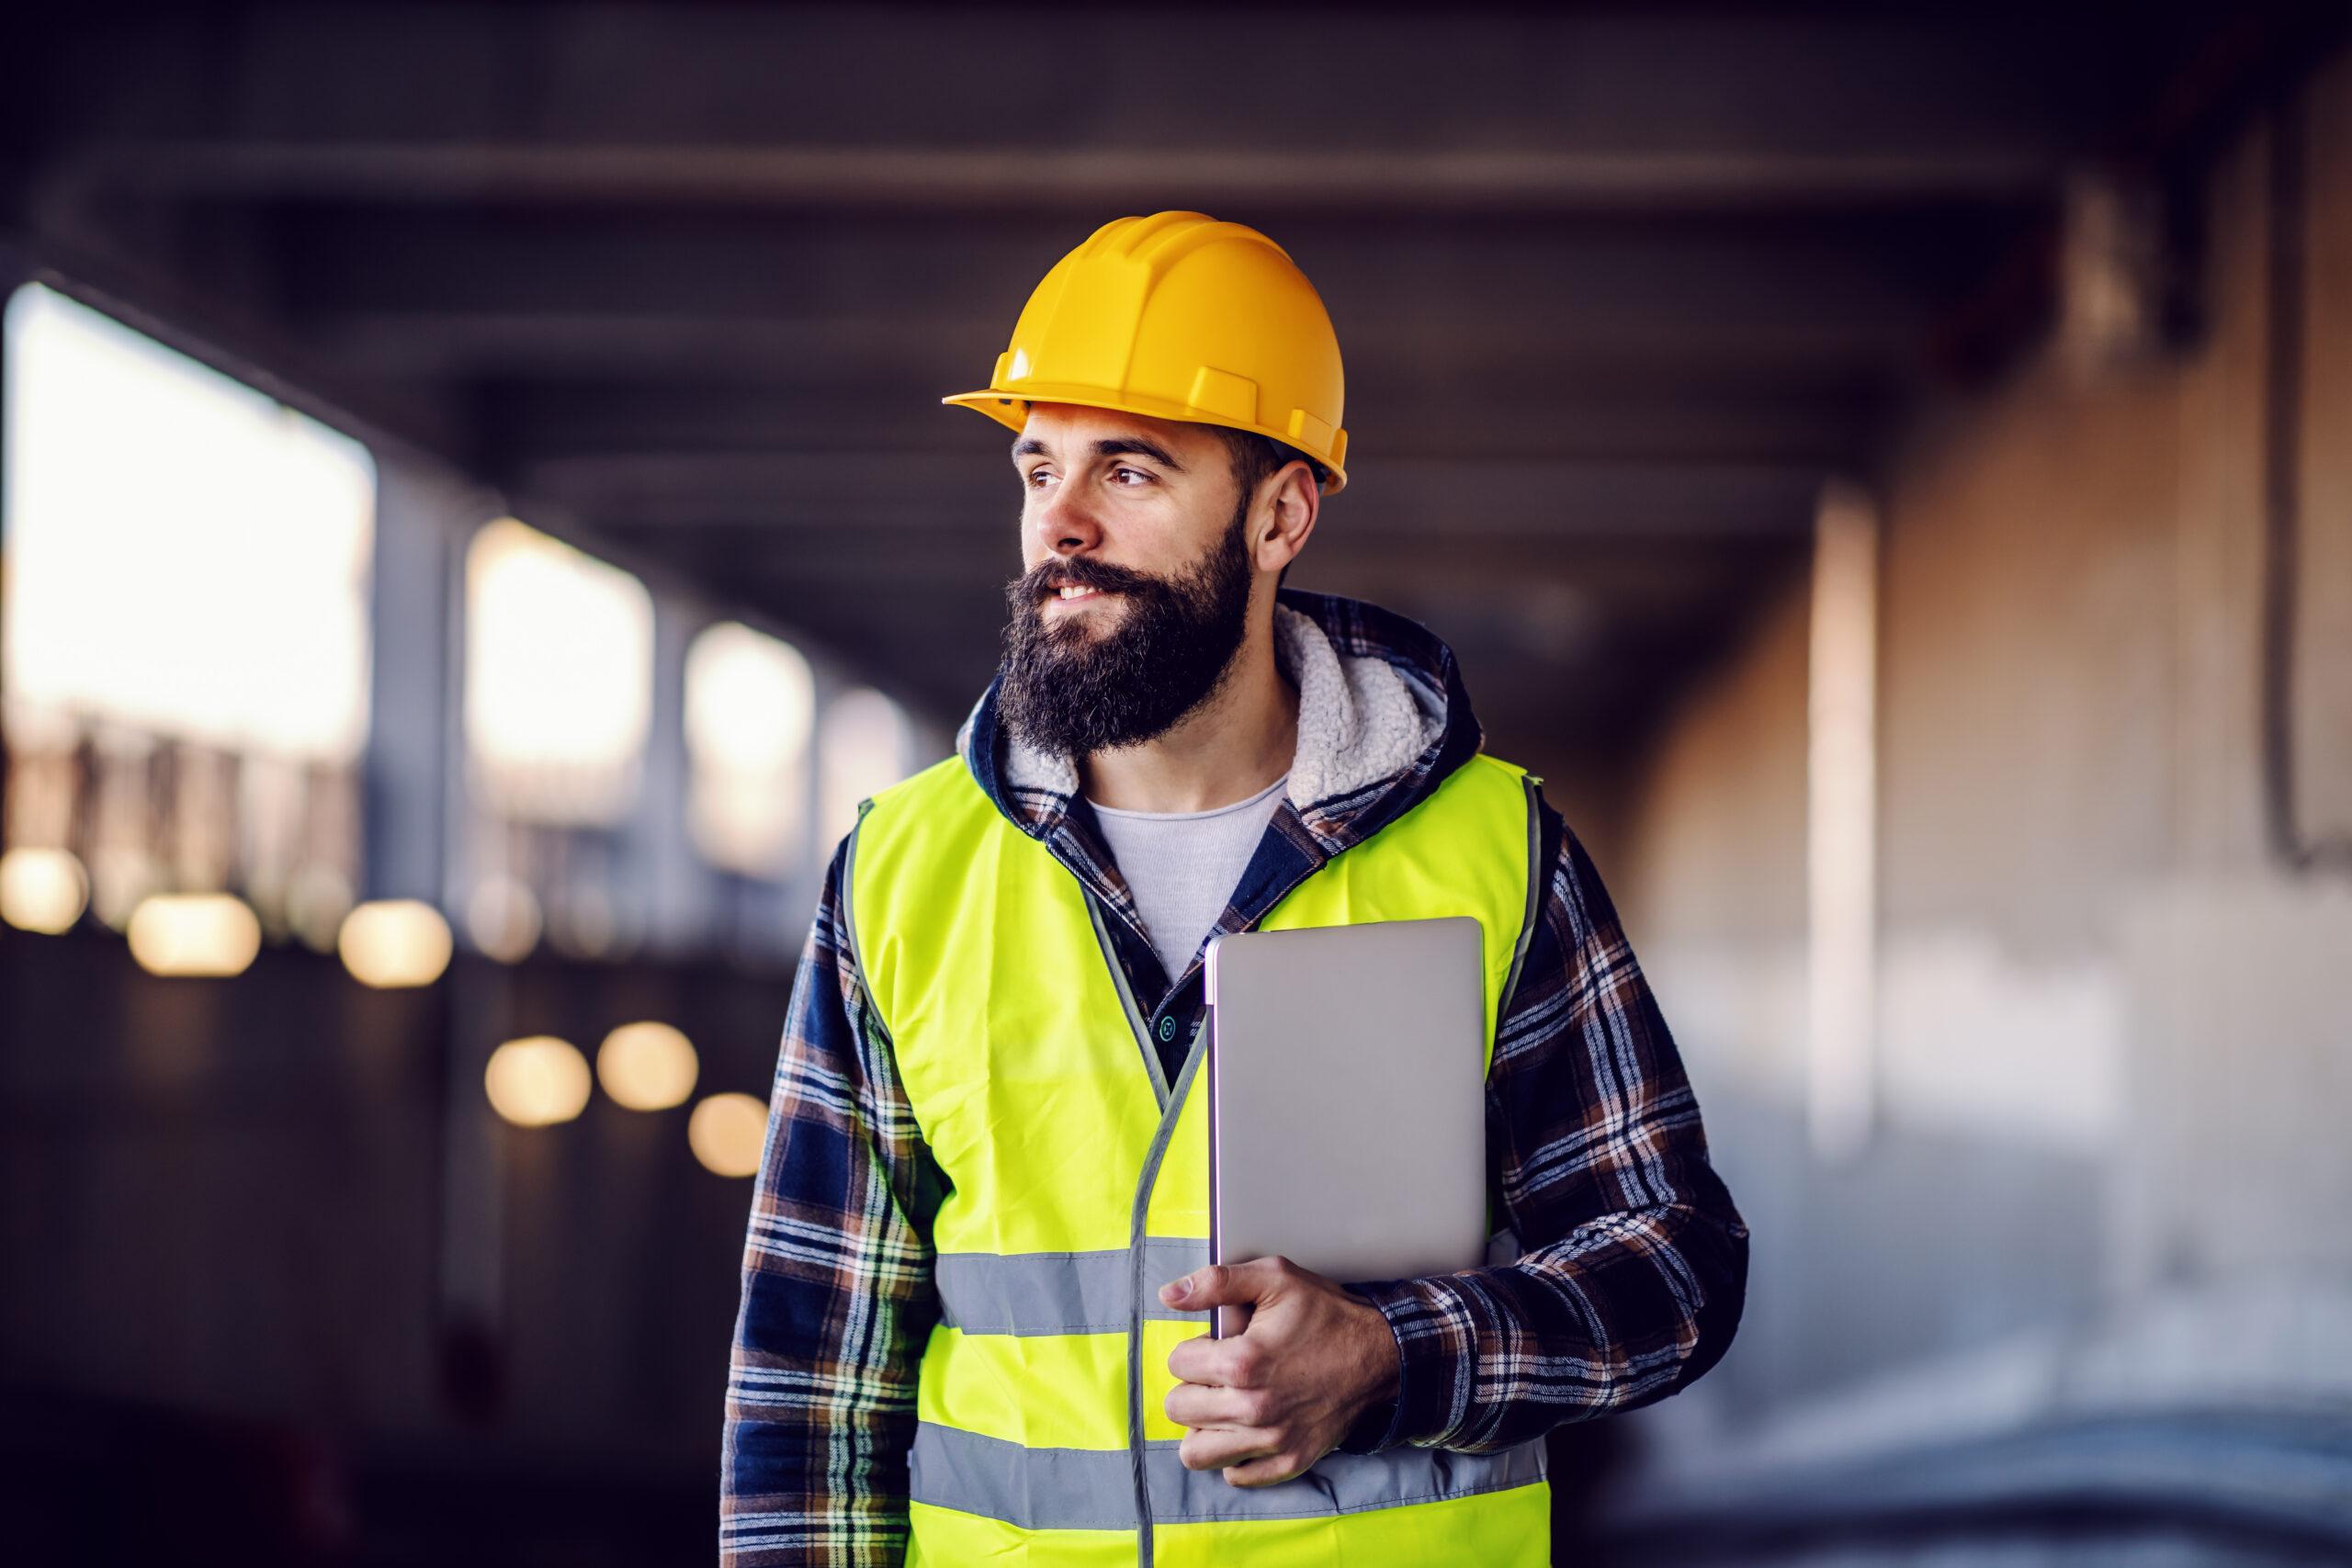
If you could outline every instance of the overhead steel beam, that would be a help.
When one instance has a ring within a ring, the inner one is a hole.
[[[953,318],[930,310],[891,316],[852,303],[847,310],[807,316],[698,314],[678,311],[361,311],[320,321],[313,332],[322,352],[374,373],[405,378],[560,376],[626,371],[647,382],[698,376],[741,381],[821,384],[829,368],[854,367],[863,378],[888,367],[926,369],[941,363],[940,344],[1000,333],[1011,324],[976,309]],[[1379,323],[1351,334],[1348,361],[1352,371],[1422,372],[1442,367],[1525,367],[1548,362],[1615,372],[1661,352],[1726,367],[1856,362],[1896,352],[1934,318],[1927,302],[1910,310],[1889,299],[1847,300],[1843,311],[1804,317],[1811,304],[1795,299],[1778,308],[1759,300],[1743,321],[1720,303],[1695,299],[1679,310],[1657,299],[1590,294],[1565,308],[1553,301],[1532,321],[1508,298],[1489,299],[1482,313],[1464,303],[1418,310],[1403,299],[1354,311]]]
[[[949,328],[934,354],[994,353],[1041,270],[1085,235],[1086,224],[977,211],[937,223],[863,217],[817,223],[775,214],[562,209],[526,214],[325,204],[253,211],[236,206],[185,213],[180,230],[205,245],[251,240],[277,254],[287,308],[324,327],[350,318],[716,318],[809,324],[830,318],[875,322],[903,314]],[[1314,280],[1341,329],[1378,322],[1380,336],[1455,362],[1568,339],[1657,341],[1662,329],[1720,337],[1733,357],[1758,330],[1778,333],[1777,347],[1808,333],[1828,333],[1835,353],[1860,332],[1902,332],[1970,284],[2023,219],[1977,210],[1928,214],[1767,214],[1430,222],[1309,213],[1257,213]]]
[[[1313,206],[1416,203],[1432,211],[1977,197],[2041,177],[2128,102],[2177,29],[2050,8],[1847,8],[1833,17],[1713,6],[1210,11],[1140,32],[1085,9],[616,5],[481,8],[247,5],[206,7],[128,28],[58,7],[35,88],[60,143],[92,151],[72,177],[96,186],[299,198],[326,191],[391,201],[641,201],[841,207],[1086,209],[1155,194]],[[1299,62],[1271,92],[1249,66]]]
[[[797,211],[1085,212],[1187,203],[1213,192],[1220,205],[1314,212],[1574,214],[2007,201],[2032,197],[2058,175],[2055,155],[1995,147],[1892,152],[1876,146],[1815,151],[1666,151],[1130,148],[573,145],[503,144],[435,140],[425,143],[169,141],[98,145],[72,153],[51,172],[53,192],[252,201],[322,200],[394,204],[603,204],[775,208]]]

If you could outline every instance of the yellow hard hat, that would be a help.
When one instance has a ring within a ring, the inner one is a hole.
[[[1024,307],[988,387],[942,400],[978,410],[1017,432],[1033,402],[1068,403],[1251,431],[1298,449],[1325,468],[1324,493],[1343,488],[1347,434],[1341,424],[1343,375],[1336,335],[1317,293],[1283,249],[1255,229],[1188,211],[1169,211],[1108,222],[1051,268]]]

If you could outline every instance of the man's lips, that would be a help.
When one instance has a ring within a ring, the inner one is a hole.
[[[1117,591],[1073,584],[1056,587],[1049,586],[1045,595],[1047,604],[1069,605],[1090,603],[1116,594]]]

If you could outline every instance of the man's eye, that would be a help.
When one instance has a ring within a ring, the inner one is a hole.
[[[1144,471],[1126,467],[1122,467],[1114,470],[1114,478],[1124,482],[1131,479],[1136,481],[1146,483],[1151,482],[1153,476]]]
[[[1053,478],[1051,472],[1041,468],[1030,471],[1025,478],[1025,483],[1031,488],[1041,488]]]

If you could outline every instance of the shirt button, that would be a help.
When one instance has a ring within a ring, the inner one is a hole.
[[[1163,1043],[1172,1042],[1177,1027],[1176,1021],[1172,1015],[1161,1015],[1158,1026],[1158,1038]]]

